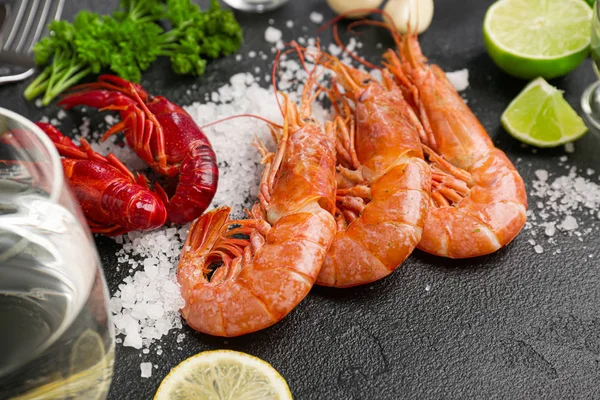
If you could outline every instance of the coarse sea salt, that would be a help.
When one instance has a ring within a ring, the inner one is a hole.
[[[539,237],[538,241],[545,240],[549,245],[557,246],[557,235],[575,236],[579,241],[583,241],[583,237],[598,229],[597,223],[600,218],[600,185],[591,179],[594,171],[589,168],[585,169],[585,175],[580,175],[576,167],[570,167],[568,174],[556,176],[543,169],[539,169],[533,172],[535,177],[531,185],[528,185],[531,204],[525,229],[532,236]],[[544,249],[541,245],[531,238],[529,242],[537,253],[541,253]],[[568,157],[562,156],[558,159],[561,166],[567,161]],[[560,249],[555,249],[555,253],[560,253]]]
[[[140,364],[141,373],[141,377],[144,378],[150,378],[152,375],[152,363],[148,362],[144,362]]]
[[[265,40],[270,43],[275,43],[281,40],[282,36],[282,31],[278,29],[271,26],[270,26],[266,28],[265,33]]]
[[[452,84],[458,92],[466,90],[469,86],[469,73],[468,69],[461,69],[461,70],[450,72],[445,73],[448,79]]]
[[[122,280],[109,303],[117,334],[125,335],[123,345],[139,349],[150,346],[153,342],[168,334],[170,330],[182,327],[179,310],[185,304],[181,296],[175,273],[180,251],[189,229],[189,225],[180,228],[170,227],[147,233],[131,232],[114,240],[124,245],[117,253],[119,265],[126,265],[136,272]]]
[[[318,24],[322,23],[324,18],[322,14],[317,12],[311,12],[309,16],[310,19],[312,23]]]

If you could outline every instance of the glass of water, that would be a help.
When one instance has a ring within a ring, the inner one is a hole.
[[[279,7],[287,3],[290,0],[224,0],[225,3],[234,8],[242,11],[257,12],[265,12]]]
[[[598,131],[600,131],[600,80],[598,80],[587,88],[584,92],[581,99],[581,104],[585,118],[589,124]],[[598,1],[594,2],[591,38],[591,54],[593,62],[593,66],[597,76],[600,79],[600,11]]]
[[[108,306],[108,292],[95,245],[85,219],[64,179],[62,164],[54,145],[37,126],[13,112],[0,108],[0,399],[88,399],[101,400],[107,397],[112,377],[114,354],[114,333]]]

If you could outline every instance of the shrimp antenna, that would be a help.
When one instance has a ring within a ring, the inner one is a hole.
[[[352,22],[347,28],[352,32],[354,27],[362,25],[370,25],[374,26],[381,27],[389,31],[396,46],[400,48],[402,41],[402,36],[395,27],[388,22],[387,21],[392,21],[391,17],[386,11],[378,9],[372,9],[372,12],[382,15],[383,18],[388,20],[386,21],[378,21],[365,19],[366,20]],[[410,10],[409,12],[409,32],[410,30]]]
[[[237,115],[231,116],[220,119],[204,125],[199,127],[200,129],[204,129],[211,126],[233,119],[245,117],[254,118],[265,122],[274,127],[282,129],[282,125],[277,124],[266,118],[257,115],[251,114],[239,114]]]
[[[277,54],[275,58],[272,70],[272,84],[274,89],[274,93],[276,98],[277,104],[282,116],[285,116],[279,97],[277,88],[276,73],[280,62],[281,56],[281,50],[278,50]]]
[[[333,33],[334,39],[337,45],[342,48],[343,51],[359,63],[373,69],[381,70],[382,68],[367,61],[363,58],[348,50],[339,37],[338,24],[339,21],[346,17],[358,13],[356,12],[376,13],[381,15],[391,21],[391,16],[385,11],[375,8],[357,8],[343,13],[332,19],[319,28],[317,32],[321,32],[333,24]],[[400,43],[396,41],[397,35],[398,35],[394,28],[383,22],[374,21],[365,19],[366,20],[352,23],[348,26],[348,31],[357,34],[351,29],[354,26],[367,24],[386,27],[392,34],[397,45]]]
[[[284,115],[283,107],[282,106],[278,94],[276,77],[277,73],[282,57],[292,52],[297,52],[304,70],[308,72],[305,62],[304,54],[300,51],[297,50],[301,47],[294,41],[284,44],[284,46],[292,46],[293,48],[286,51],[282,53],[279,49],[274,61],[272,72],[272,83],[274,90],[277,102],[280,112]]]
[[[321,59],[324,58],[330,58],[331,56],[323,52],[321,48],[321,44],[319,39],[317,39],[316,48],[317,46],[317,53],[315,56],[315,64],[312,70],[313,71],[309,71],[304,61],[305,57],[304,52],[308,52],[310,50],[307,48],[299,45],[295,40],[290,43],[294,48],[293,50],[296,51],[300,58],[304,71],[311,77],[315,75],[318,65],[324,65]],[[310,84],[315,84],[318,88],[315,94],[311,98],[311,102],[316,100],[319,95],[323,92],[327,92],[329,90],[318,82],[318,78],[322,72],[317,74]]]

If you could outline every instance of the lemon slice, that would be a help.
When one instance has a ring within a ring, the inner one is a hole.
[[[497,66],[509,74],[524,79],[533,79],[540,76],[549,79],[565,75],[582,63],[589,53],[593,12],[585,0],[498,0],[486,12],[483,25],[484,42],[488,53]]]
[[[281,376],[270,364],[256,357],[240,352],[228,350],[215,350],[202,352],[185,360],[175,367],[163,380],[155,395],[154,400],[209,400],[292,400],[292,395],[286,382]]]
[[[588,130],[584,122],[563,97],[562,92],[548,83],[542,78],[538,78],[526,86],[522,91],[509,105],[502,115],[501,120],[503,126],[513,137],[525,143],[540,147],[555,147],[578,139],[585,134]]]
[[[70,375],[74,375],[93,366],[105,357],[105,347],[102,339],[98,333],[90,329],[86,329],[78,338],[73,345],[70,356],[69,369]]]

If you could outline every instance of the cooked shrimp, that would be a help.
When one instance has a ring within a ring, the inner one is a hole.
[[[336,224],[333,214],[335,207],[335,125],[330,122],[323,129],[311,116],[311,91],[316,79],[313,72],[305,85],[300,112],[286,97],[283,105],[284,125],[281,131],[272,130],[277,139],[278,148],[275,154],[269,152],[260,144],[256,144],[263,156],[262,163],[266,165],[260,184],[258,199],[247,220],[232,220],[228,218],[230,209],[226,207],[207,213],[193,223],[181,256],[177,274],[185,304],[180,313],[192,328],[211,335],[231,337],[246,334],[266,328],[278,322],[294,309],[310,291],[318,275],[327,251],[336,232]],[[222,264],[215,269],[210,268],[218,263]],[[238,238],[245,234],[247,239]]]
[[[460,96],[439,67],[428,63],[421,51],[417,38],[413,33],[400,38],[396,37],[400,58],[391,49],[384,55],[386,65],[404,91],[412,96],[412,103],[424,125],[431,128],[433,139],[423,139],[424,148],[432,170],[432,182],[431,203],[422,238],[417,248],[429,253],[450,258],[466,258],[484,255],[494,252],[510,243],[518,234],[525,224],[528,205],[525,186],[522,178],[504,152],[496,148],[482,125]]]
[[[338,223],[338,231],[326,257],[317,281],[321,285],[340,287],[349,287],[369,283],[389,275],[409,256],[420,241],[428,206],[431,181],[430,169],[424,160],[420,138],[427,135],[416,114],[405,100],[401,92],[389,74],[384,73],[383,85],[368,74],[346,65],[332,56],[323,63],[335,73],[335,80],[343,87],[346,99],[339,96],[341,107],[337,107],[341,114],[335,120],[346,120],[346,129],[339,129],[337,145],[339,163],[336,219]],[[351,100],[355,105],[352,111],[346,100]]]

